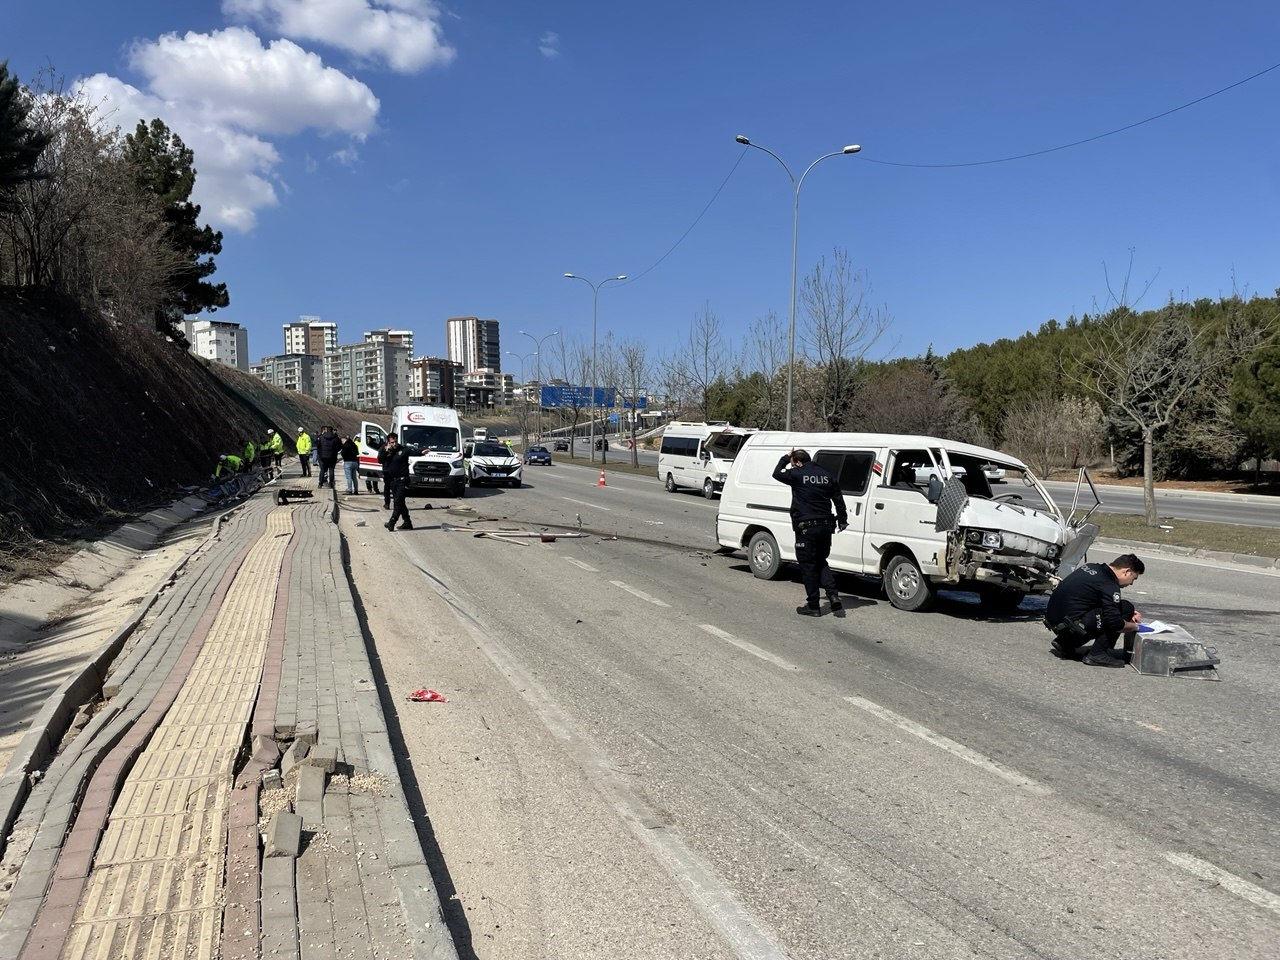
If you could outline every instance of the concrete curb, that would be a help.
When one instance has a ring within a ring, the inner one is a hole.
[[[102,690],[111,664],[165,589],[171,586],[188,562],[220,534],[222,524],[238,506],[227,510],[216,518],[215,526],[206,537],[174,564],[155,589],[146,596],[129,617],[83,667],[54,692],[33,720],[23,738],[13,752],[0,780],[0,858],[5,852],[9,835],[32,786],[32,773],[43,768],[57,749],[77,710],[94,695]],[[187,519],[196,517],[202,511],[195,511]],[[166,528],[171,530],[185,520]]]
[[[1163,498],[1182,499],[1200,499],[1219,500],[1224,502],[1270,504],[1280,507],[1280,496],[1271,496],[1255,494],[1241,494],[1226,492],[1190,490],[1163,488],[1157,485],[1156,490],[1157,499]],[[1101,493],[1108,491],[1122,491],[1142,495],[1143,487],[1115,484],[1094,484]],[[1075,480],[1054,480],[1047,483],[1074,486]]]
[[[406,922],[412,930],[412,954],[415,960],[458,960],[457,949],[444,918],[443,907],[414,823],[395,760],[381,699],[381,692],[371,683],[371,689],[361,689],[352,696],[359,699],[360,725],[369,771],[383,777],[391,788],[387,795],[377,798],[374,811]],[[341,573],[349,599],[344,610],[355,621],[354,590],[348,558],[349,549],[338,521],[340,506],[335,494],[332,518],[339,543]],[[366,657],[372,658],[372,639],[362,627],[357,627]]]
[[[1093,546],[1138,553],[1152,552],[1180,557],[1206,559],[1256,568],[1260,572],[1275,572],[1280,575],[1280,559],[1246,554],[1217,551],[1173,545],[1168,545],[1147,541],[1127,541],[1098,539]]]

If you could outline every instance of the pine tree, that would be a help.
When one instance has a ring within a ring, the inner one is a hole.
[[[12,192],[21,184],[41,176],[34,168],[49,140],[48,135],[34,130],[29,124],[30,95],[10,72],[6,62],[0,62],[0,212],[10,208]]]
[[[206,280],[217,270],[213,257],[222,251],[222,233],[199,223],[200,206],[190,201],[196,178],[193,153],[160,119],[153,119],[149,125],[140,121],[135,131],[125,137],[125,155],[132,165],[140,186],[158,198],[163,208],[170,241],[184,263],[175,276],[175,295],[171,310],[167,316],[157,317],[157,327],[168,333],[181,316],[214,310],[229,305],[229,296],[225,283],[213,283]]]

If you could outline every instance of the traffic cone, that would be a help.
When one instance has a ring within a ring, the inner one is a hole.
[[[597,487],[607,487],[605,472],[603,467],[600,472],[599,477],[597,483]]]

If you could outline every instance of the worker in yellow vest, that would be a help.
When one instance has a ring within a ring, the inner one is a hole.
[[[213,476],[215,480],[221,479],[224,475],[229,477],[234,475],[239,472],[243,467],[244,462],[241,458],[234,455],[221,455],[215,469]]]
[[[300,461],[303,476],[311,476],[311,454],[313,447],[313,440],[303,427],[298,427],[295,444],[295,448]]]
[[[284,449],[283,438],[273,429],[269,429],[266,449],[274,462],[274,466],[278,469],[281,465],[284,453]]]

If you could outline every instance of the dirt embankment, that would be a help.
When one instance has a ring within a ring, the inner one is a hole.
[[[219,453],[240,453],[249,438],[259,442],[272,427],[291,440],[297,427],[330,423],[340,429],[358,430],[361,415],[268,386],[252,376],[203,361],[151,330],[83,314],[70,302],[40,290],[0,288],[0,520],[0,580],[38,571],[58,548],[103,525],[173,497],[181,488],[208,480]]]

